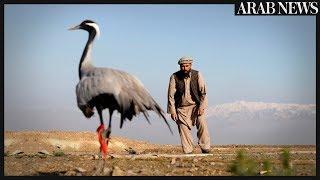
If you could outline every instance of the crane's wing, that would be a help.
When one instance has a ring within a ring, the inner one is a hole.
[[[164,115],[165,113],[144,87],[142,83],[135,77],[125,72],[108,68],[95,68],[81,79],[76,88],[77,99],[78,105],[80,109],[86,106],[87,103],[93,98],[101,94],[106,94],[113,95],[117,102],[119,107],[118,111],[120,112],[121,116],[120,128],[122,127],[123,123],[126,118],[130,120],[136,115],[142,112],[149,123],[150,123],[148,118],[149,116],[147,110],[151,110],[155,112],[163,118],[172,134],[172,130],[166,119]]]

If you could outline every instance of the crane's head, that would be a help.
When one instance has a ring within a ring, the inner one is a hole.
[[[68,29],[69,30],[74,30],[81,29],[85,30],[89,32],[89,34],[93,34],[97,35],[97,38],[100,34],[100,30],[99,27],[97,23],[91,20],[84,20],[81,24],[74,26]]]

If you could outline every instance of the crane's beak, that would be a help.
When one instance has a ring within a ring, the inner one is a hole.
[[[67,30],[76,30],[81,28],[81,26],[80,25],[76,25],[76,26],[71,27]]]

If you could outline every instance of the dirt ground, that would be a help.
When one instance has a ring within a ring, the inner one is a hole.
[[[68,176],[177,176],[229,176],[234,175],[227,169],[236,157],[238,151],[243,150],[253,159],[257,162],[259,173],[263,172],[263,161],[267,159],[271,162],[274,167],[280,167],[282,163],[280,158],[280,154],[284,148],[290,150],[290,165],[295,171],[294,175],[299,176],[314,176],[316,168],[316,145],[213,145],[209,154],[202,154],[198,146],[193,153],[189,155],[182,154],[182,148],[178,145],[166,145],[152,144],[147,142],[132,140],[120,137],[112,137],[109,146],[109,155],[103,160],[100,156],[96,132],[72,132],[50,131],[21,131],[17,132],[5,131],[4,136],[4,150],[5,154],[4,161],[4,176],[41,176],[45,175]]]

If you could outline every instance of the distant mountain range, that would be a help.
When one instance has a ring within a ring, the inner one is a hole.
[[[280,120],[300,117],[304,118],[309,119],[315,118],[316,112],[316,104],[287,104],[273,103],[253,102],[241,101],[237,101],[233,103],[229,103],[218,105],[208,108],[207,113],[207,117],[231,118],[236,115],[242,115],[246,118],[261,117],[263,115],[276,118]]]
[[[316,144],[316,104],[289,104],[271,103],[257,102],[237,101],[232,103],[227,103],[209,107],[207,111],[207,118],[209,126],[213,134],[215,134],[216,142],[223,142],[228,144],[233,143],[237,144],[241,143],[248,144],[259,144],[260,142],[263,144]]]

